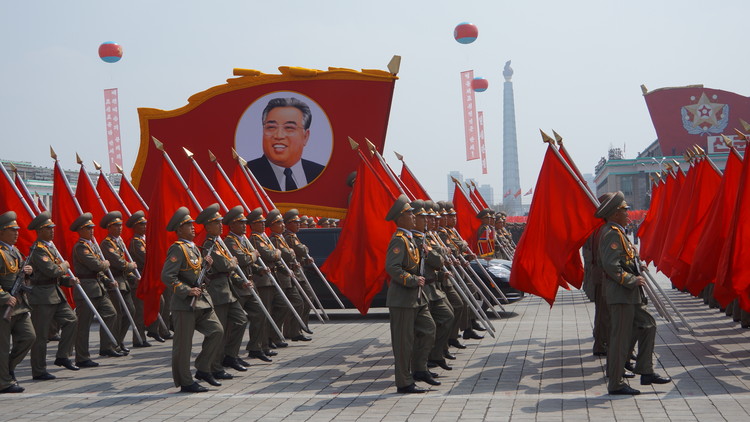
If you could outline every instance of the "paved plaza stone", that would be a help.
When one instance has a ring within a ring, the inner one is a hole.
[[[656,372],[674,378],[674,384],[641,386],[636,378],[629,382],[643,393],[638,397],[607,396],[605,373],[606,359],[592,356],[592,324],[594,308],[581,291],[560,291],[553,307],[533,295],[506,307],[504,318],[492,320],[498,337],[464,341],[468,347],[457,351],[452,371],[438,370],[442,384],[423,395],[396,395],[387,311],[379,307],[363,318],[356,311],[330,310],[331,319],[327,324],[313,323],[313,342],[292,342],[269,364],[246,358],[252,365],[246,373],[231,371],[236,377],[202,394],[181,394],[172,384],[170,369],[171,341],[145,349],[132,349],[130,357],[96,359],[102,366],[75,372],[51,366],[56,343],[49,344],[49,371],[59,378],[54,381],[32,381],[27,357],[15,372],[26,393],[2,395],[1,420],[26,421],[87,421],[91,420],[166,421],[204,420],[241,421],[410,421],[639,420],[750,420],[750,381],[748,333],[717,309],[709,309],[701,300],[668,288],[668,280],[658,273],[657,279],[694,329],[694,337],[679,323],[680,330],[657,316]],[[196,333],[193,351],[197,353],[202,337]],[[99,338],[93,327],[92,342]]]

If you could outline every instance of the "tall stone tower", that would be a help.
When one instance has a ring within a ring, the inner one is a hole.
[[[514,106],[513,85],[511,81],[513,71],[510,65],[512,61],[507,61],[503,71],[503,75],[505,80],[503,90],[503,200],[503,206],[509,215],[522,215],[523,211],[521,201],[522,196],[514,196],[520,189],[520,184],[515,116]]]

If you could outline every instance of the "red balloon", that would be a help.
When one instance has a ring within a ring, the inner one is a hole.
[[[114,63],[118,61],[122,58],[123,52],[122,47],[118,44],[114,42],[109,41],[101,44],[98,49],[99,57],[104,61],[108,63]]]

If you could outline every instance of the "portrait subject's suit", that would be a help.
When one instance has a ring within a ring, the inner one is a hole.
[[[247,168],[251,171],[258,181],[264,188],[281,191],[283,190],[279,184],[270,162],[265,155],[253,160],[247,162]],[[301,159],[301,163],[308,183],[313,181],[324,170],[325,166],[305,159]],[[304,187],[302,184],[299,188]]]

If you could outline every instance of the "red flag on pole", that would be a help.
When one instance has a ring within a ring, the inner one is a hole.
[[[75,198],[64,173],[57,159],[55,159],[53,178],[52,209],[52,219],[56,226],[54,229],[54,242],[58,250],[66,261],[70,261],[70,256],[73,245],[77,242],[78,238],[77,234],[70,231],[69,227],[83,212]]]
[[[19,192],[20,193],[35,215],[41,212],[39,208],[37,203],[31,195],[27,188],[25,184],[14,167],[14,179],[15,185]]]
[[[477,239],[477,232],[483,223],[476,216],[479,210],[467,196],[460,184],[456,182],[453,198],[454,209],[456,212],[456,228],[463,239],[467,241],[469,247],[476,255],[478,252]]]
[[[17,216],[16,221],[21,228],[16,246],[24,255],[28,255],[31,246],[35,239],[35,232],[26,229],[28,225],[35,216],[30,206],[26,202],[4,166],[0,162],[0,170],[3,174],[0,178],[0,214],[10,211],[16,212]],[[15,179],[20,179],[17,174]]]
[[[529,191],[524,194],[524,196],[527,196],[532,194],[533,192],[533,188],[530,188]]]
[[[516,198],[522,194],[522,190],[520,189],[514,194],[514,198]]]
[[[672,262],[672,273],[670,280],[681,289],[685,287],[697,243],[705,225],[708,212],[721,184],[722,176],[718,170],[713,167],[709,157],[698,162],[698,171],[694,188],[690,201],[690,206],[685,212],[686,216],[674,239],[670,239],[670,245],[668,253]]]
[[[147,259],[137,291],[137,295],[144,303],[144,321],[147,326],[156,320],[159,309],[161,294],[165,287],[161,280],[161,273],[164,263],[168,246],[178,239],[175,233],[166,231],[167,224],[174,213],[179,207],[184,206],[189,209],[193,217],[197,216],[197,210],[188,194],[166,161],[166,158],[162,157],[158,177],[155,179],[151,198],[147,201],[150,205],[146,237],[147,241]]]
[[[422,199],[427,200],[431,199],[429,195],[418,180],[416,178],[406,164],[402,162],[402,167],[400,177],[403,183],[408,189],[418,199]]]
[[[473,183],[472,184],[474,189],[470,189],[470,196],[472,201],[477,208],[485,209],[490,208],[486,201]]]
[[[736,153],[730,152],[728,157],[720,187],[707,214],[697,242],[694,247],[693,257],[686,283],[686,287],[692,294],[697,296],[708,284],[715,282],[718,262],[729,231],[737,195],[742,167],[742,161]],[[723,307],[733,300],[736,294],[730,286],[722,286],[716,282],[714,295]],[[695,240],[691,234],[690,244]]]
[[[120,197],[129,210],[133,212],[140,210],[144,211],[148,217],[149,207],[135,188],[122,172],[121,173],[120,185],[118,193]]]
[[[504,194],[503,198],[506,198],[511,195],[511,191],[510,189]]]
[[[231,182],[245,201],[248,207],[252,210],[259,207],[266,213],[274,207],[266,204],[259,193],[258,187],[254,185],[250,179],[245,174],[242,166],[240,162],[235,161],[236,165],[234,167],[233,173],[231,177]]]
[[[743,162],[736,199],[733,209],[733,213],[726,241],[719,260],[716,285],[727,286],[731,284],[734,290],[739,296],[740,304],[743,310],[750,311],[750,267],[747,263],[747,258],[750,254],[750,225],[747,217],[750,213],[750,161],[746,157]]]
[[[329,280],[337,286],[343,295],[349,299],[363,315],[368,312],[372,299],[381,290],[386,277],[384,265],[388,244],[395,227],[394,223],[384,219],[395,199],[384,180],[379,180],[378,176],[362,158],[358,168],[357,179],[354,185],[348,213],[336,247],[320,268]]]
[[[666,188],[663,204],[658,211],[659,213],[657,221],[653,228],[653,233],[650,237],[651,241],[649,244],[644,240],[642,247],[642,257],[646,262],[650,261],[658,266],[661,252],[669,225],[675,202],[685,180],[684,173],[678,169],[676,176],[668,175],[665,187]]]
[[[552,306],[559,286],[568,283],[579,286],[583,276],[583,271],[580,256],[580,248],[593,231],[604,222],[594,217],[596,207],[571,171],[555,153],[549,144],[540,172],[528,217],[527,226],[518,244],[513,261],[510,283],[514,288],[542,297]]]
[[[77,185],[76,186],[75,197],[79,204],[83,212],[91,212],[93,216],[92,222],[97,226],[94,229],[95,238],[102,239],[106,236],[106,231],[99,227],[99,223],[104,216],[108,211],[100,202],[93,184],[83,165],[81,165],[79,172]]]

